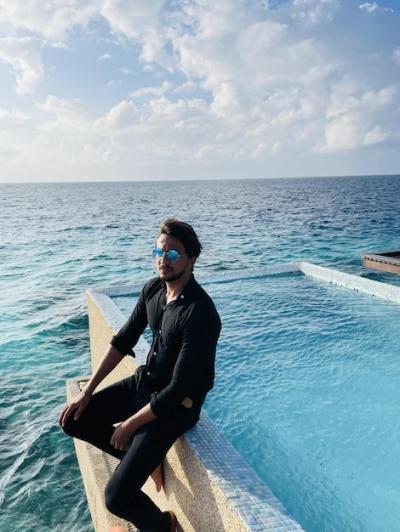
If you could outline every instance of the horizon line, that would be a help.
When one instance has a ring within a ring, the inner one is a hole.
[[[143,183],[158,182],[183,182],[206,181],[226,181],[267,180],[296,179],[318,179],[364,177],[400,177],[400,173],[378,174],[373,173],[371,174],[322,175],[304,176],[290,176],[268,177],[240,177],[218,178],[184,178],[180,179],[174,178],[137,179],[120,179],[114,180],[110,179],[96,180],[87,180],[37,181],[6,181],[0,182],[0,185],[45,184],[66,184],[89,183],[128,183],[139,182]]]

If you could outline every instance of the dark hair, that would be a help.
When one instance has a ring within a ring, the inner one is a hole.
[[[165,234],[173,237],[179,240],[183,245],[188,256],[197,258],[201,254],[202,246],[197,235],[191,225],[173,218],[168,218],[161,225],[159,235]]]

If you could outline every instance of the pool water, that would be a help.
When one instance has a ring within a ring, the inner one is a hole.
[[[338,531],[398,531],[400,520],[398,458],[400,451],[400,421],[398,410],[400,402],[400,350],[398,342],[399,305],[312,279],[300,274],[208,284],[204,287],[213,298],[222,318],[223,327],[218,349],[215,387],[206,398],[205,409],[221,431],[267,484],[301,525],[309,532]],[[127,315],[133,299],[119,297],[118,303]]]

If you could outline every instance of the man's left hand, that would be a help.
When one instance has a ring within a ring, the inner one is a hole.
[[[139,427],[131,417],[117,426],[113,434],[110,442],[113,447],[118,450],[127,450],[129,446],[131,440],[134,433]]]

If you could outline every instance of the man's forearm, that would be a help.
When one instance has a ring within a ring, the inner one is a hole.
[[[116,427],[112,435],[110,442],[116,449],[122,450],[126,450],[135,433],[141,426],[150,422],[157,418],[152,411],[149,403],[141,409]]]
[[[102,381],[119,363],[123,357],[116,348],[110,345],[104,354],[96,370],[88,382],[83,392],[92,394],[96,388]]]
[[[158,418],[153,412],[150,406],[150,403],[148,403],[128,419],[127,422],[135,430],[141,426],[150,422]]]

